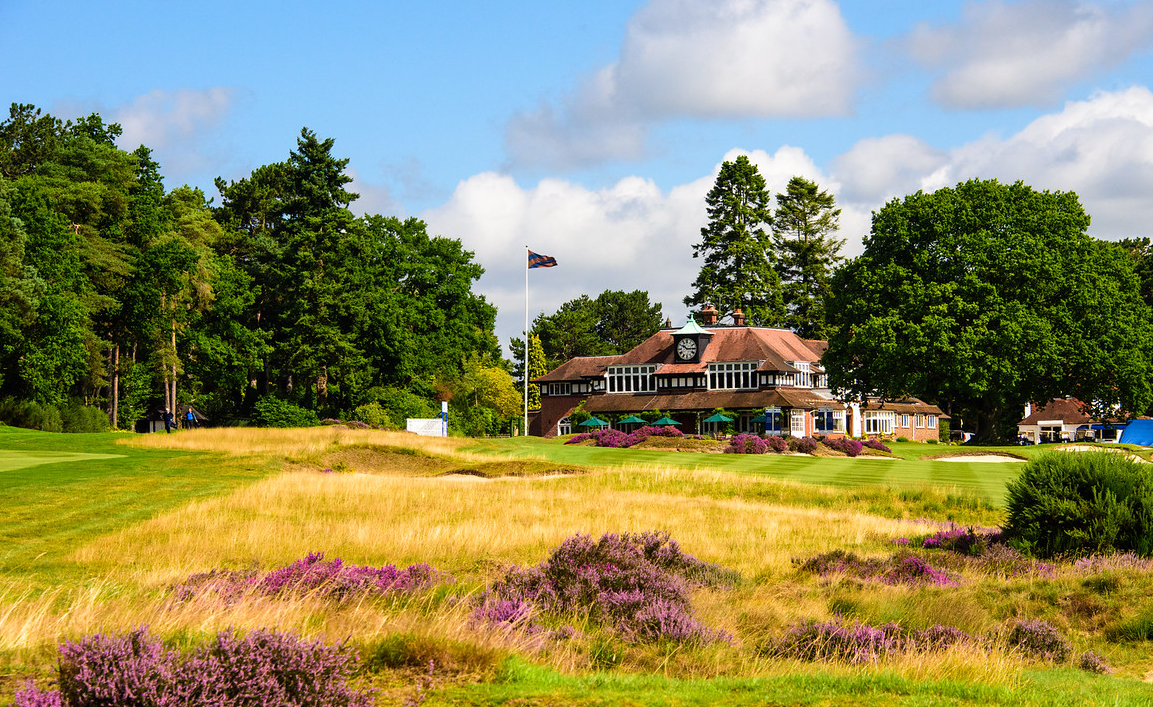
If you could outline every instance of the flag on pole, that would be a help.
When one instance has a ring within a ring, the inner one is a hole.
[[[542,267],[553,267],[557,266],[557,262],[555,258],[550,256],[535,253],[530,250],[528,252],[528,268],[531,269]]]

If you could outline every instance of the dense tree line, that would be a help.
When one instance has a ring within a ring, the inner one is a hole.
[[[834,392],[846,399],[920,397],[951,412],[954,420],[986,442],[1013,436],[1024,405],[1071,394],[1089,403],[1098,417],[1122,417],[1150,412],[1153,397],[1153,248],[1148,237],[1109,243],[1088,236],[1090,219],[1072,192],[1038,192],[1021,183],[1005,185],[992,180],[974,180],[928,194],[920,192],[888,203],[874,215],[863,255],[843,263],[838,253],[843,241],[833,238],[840,215],[832,197],[809,181],[795,176],[776,198],[776,209],[758,169],[743,156],[724,164],[705,202],[709,219],[693,255],[705,259],[686,305],[714,304],[724,316],[741,308],[750,324],[789,327],[804,337],[830,340],[824,360]]]
[[[29,105],[14,105],[0,127],[0,420],[50,429],[130,428],[147,413],[191,405],[218,423],[296,424],[333,416],[401,426],[405,417],[434,416],[437,400],[453,400],[452,425],[466,434],[503,432],[518,415],[521,398],[512,381],[524,372],[523,341],[513,340],[514,363],[503,361],[493,330],[496,309],[471,289],[484,270],[457,241],[430,235],[421,220],[351,213],[346,160],[333,156],[334,142],[304,129],[284,162],[264,165],[238,181],[217,180],[218,206],[192,186],[165,189],[159,165],[145,145],[129,153],[115,144],[122,131],[96,114],[65,122]],[[1024,404],[1067,394],[1092,402],[1101,414],[1142,414],[1153,404],[1153,247],[1147,237],[1108,244],[1088,236],[1089,218],[1074,195],[978,180],[891,201],[875,213],[863,255],[841,264],[835,201],[811,181],[796,177],[773,200],[755,167],[744,157],[724,164],[705,202],[710,220],[694,253],[705,260],[687,305],[715,304],[726,316],[740,308],[752,324],[791,327],[804,337],[830,339],[825,362],[835,391],[848,397],[916,395],[944,407],[988,440],[1007,435]],[[539,374],[573,357],[624,353],[661,328],[661,308],[645,292],[611,291],[578,297],[533,321],[530,368]]]
[[[863,254],[836,272],[829,310],[833,332],[825,358],[832,387],[853,399],[877,394],[892,399],[914,394],[946,408],[985,441],[1013,436],[1025,402],[1041,403],[1070,394],[1092,405],[1099,416],[1121,417],[1146,413],[1153,401],[1153,315],[1146,301],[1149,269],[1148,241],[1106,242],[1088,236],[1090,218],[1072,192],[1038,192],[1021,183],[1006,185],[993,180],[972,180],[954,187],[892,200],[875,214]]]
[[[99,409],[115,427],[129,428],[152,408],[180,409],[189,404],[219,422],[259,418],[259,400],[270,399],[329,418],[370,411],[384,424],[403,424],[403,416],[435,415],[437,399],[456,399],[458,429],[471,432],[496,432],[515,414],[513,384],[493,331],[495,308],[471,289],[484,270],[457,241],[429,235],[423,221],[375,215],[356,218],[348,207],[358,196],[347,190],[346,160],[332,156],[333,142],[304,129],[285,162],[262,166],[236,182],[216,181],[223,201],[214,207],[200,190],[185,186],[166,191],[159,166],[144,145],[130,153],[115,146],[121,128],[94,115],[67,123],[28,105],[14,105],[0,128],[0,397],[45,409]]]

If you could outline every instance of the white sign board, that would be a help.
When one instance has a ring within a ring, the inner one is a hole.
[[[416,433],[416,435],[442,437],[446,435],[444,420],[440,417],[427,419],[413,418],[407,418],[406,423],[407,427],[407,431]]]

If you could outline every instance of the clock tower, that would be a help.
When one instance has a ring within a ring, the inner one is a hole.
[[[712,336],[712,332],[703,329],[698,325],[690,314],[689,319],[685,326],[673,333],[673,351],[675,363],[697,363],[701,361],[702,355]]]

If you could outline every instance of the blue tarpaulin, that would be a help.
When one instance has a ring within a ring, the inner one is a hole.
[[[1146,446],[1153,446],[1153,419],[1143,420],[1134,420],[1128,423],[1119,441],[1125,443]]]

